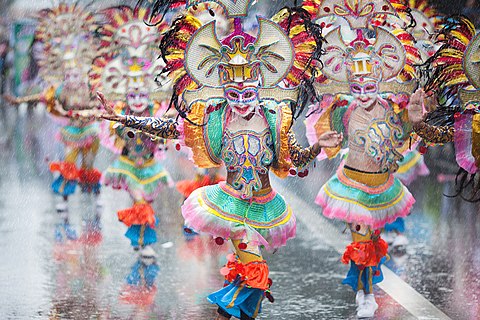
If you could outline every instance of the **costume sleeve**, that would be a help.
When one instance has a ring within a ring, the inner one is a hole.
[[[176,139],[181,135],[177,128],[177,124],[175,120],[171,119],[166,119],[151,117],[139,117],[126,115],[124,126],[128,127],[133,128],[154,136],[166,139]]]
[[[348,110],[348,105],[341,105],[339,106],[333,105],[323,112],[323,113],[315,125],[315,130],[318,138],[322,134],[328,131],[334,131],[343,133],[346,138],[348,134],[348,130],[346,126],[346,114]],[[343,144],[336,147],[328,148],[324,148],[325,153],[330,160],[338,155],[342,148],[346,146],[347,139],[344,139]]]
[[[320,153],[321,149],[320,147],[315,147],[315,145],[305,148],[302,147],[297,141],[294,133],[291,130],[288,134],[288,139],[290,158],[292,163],[295,167],[300,168],[304,167],[310,163]]]
[[[418,124],[413,126],[413,131],[421,137],[428,142],[435,143],[445,143],[454,141],[454,136],[455,130],[453,126],[438,126],[430,125],[422,121]]]

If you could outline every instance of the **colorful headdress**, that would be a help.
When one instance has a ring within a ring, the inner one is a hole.
[[[101,90],[111,100],[125,100],[128,91],[147,91],[152,101],[163,101],[168,99],[170,87],[168,81],[164,78],[163,86],[159,88],[156,82],[156,76],[160,74],[165,65],[162,60],[158,58],[160,54],[158,47],[162,33],[167,26],[163,23],[154,23],[148,26],[144,21],[149,15],[148,9],[139,6],[135,9],[126,6],[122,6],[104,10],[103,15],[107,18],[107,22],[100,30],[103,54],[95,59],[90,75],[90,83],[94,91]]]
[[[394,93],[407,92],[413,92],[414,85],[411,81],[409,84],[396,82],[395,79],[404,68],[406,63],[406,55],[405,50],[402,44],[393,34],[382,28],[375,28],[375,37],[371,39],[367,38],[368,31],[364,29],[356,29],[357,35],[356,39],[349,43],[345,43],[343,39],[339,27],[325,36],[325,38],[328,44],[325,48],[325,54],[323,58],[324,66],[322,73],[333,83],[325,84],[317,84],[316,88],[319,95],[334,92],[339,94],[342,93],[348,94],[350,92],[348,82],[353,79],[360,77],[369,78],[379,82],[380,87],[378,92],[389,92]]]
[[[287,86],[296,86],[302,79],[310,77],[311,73],[306,66],[310,64],[312,53],[316,50],[315,40],[303,22],[311,17],[307,10],[302,11],[302,15],[284,10],[270,20],[258,17],[259,28],[256,37],[244,32],[240,18],[246,16],[251,0],[233,1],[214,1],[224,8],[226,16],[234,19],[233,33],[222,39],[217,34],[214,21],[202,26],[199,20],[190,14],[183,15],[175,20],[161,42],[162,54],[167,65],[164,71],[174,79],[174,94],[182,95],[186,107],[197,100],[203,100],[207,98],[224,97],[223,86],[228,83],[255,81],[260,82],[259,91],[262,99],[284,100],[297,101],[298,90],[288,90],[277,87],[281,82]],[[187,7],[198,5],[204,1],[187,1]],[[179,109],[178,101],[174,95],[171,102]],[[179,110],[185,117],[185,110]],[[299,70],[304,66],[303,72]]]
[[[77,5],[69,5],[61,2],[58,6],[52,9],[46,9],[41,11],[38,18],[39,22],[36,32],[36,41],[43,43],[43,52],[39,56],[39,74],[47,83],[58,85],[63,81],[65,70],[71,68],[78,68],[84,73],[85,79],[93,60],[97,54],[99,43],[94,36],[95,31],[98,29],[99,25],[92,13]]]
[[[320,5],[318,9],[318,16],[319,18],[332,15],[343,18],[348,21],[351,27],[355,29],[360,28],[365,28],[371,21],[374,16],[384,14],[391,14],[396,15],[396,10],[389,1],[381,0],[345,0],[341,1],[335,0],[324,0]]]
[[[323,66],[322,73],[330,82],[316,84],[317,94],[321,95],[333,92],[348,94],[349,90],[348,82],[356,77],[369,78],[379,83],[379,92],[402,93],[412,93],[415,85],[411,80],[415,77],[414,63],[420,63],[418,50],[414,46],[413,37],[402,29],[400,25],[388,21],[399,20],[398,10],[406,10],[405,6],[396,1],[378,1],[346,0],[342,2],[330,0],[326,0],[318,6],[318,18],[334,15],[347,20],[351,29],[356,36],[353,40],[344,40],[341,27],[337,27],[329,32],[325,37],[327,44],[324,48],[325,52],[322,58]]]
[[[480,42],[480,35],[475,35],[475,28],[472,22],[463,16],[454,16],[446,19],[444,28],[440,32],[439,36],[442,40],[442,45],[438,52],[429,60],[434,70],[429,82],[425,85],[426,91],[433,91],[437,93],[440,105],[455,108],[457,107],[471,109],[476,109],[475,104],[480,102],[480,67],[478,63],[480,60],[479,48]],[[460,105],[454,102],[458,95],[461,101]]]

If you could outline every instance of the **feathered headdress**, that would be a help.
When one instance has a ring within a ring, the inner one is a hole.
[[[329,24],[331,29],[335,29],[342,25],[341,20],[347,21],[349,28],[359,37],[358,30],[362,29],[362,39],[368,38],[371,33],[366,30],[373,30],[375,37],[379,36],[379,38],[367,39],[372,43],[380,44],[384,41],[389,41],[399,50],[395,55],[399,56],[403,66],[397,73],[395,77],[402,82],[408,82],[416,78],[415,65],[421,63],[420,54],[415,46],[415,40],[412,35],[403,29],[405,23],[400,19],[400,15],[408,11],[407,6],[400,0],[383,1],[351,0],[346,0],[342,2],[331,0],[327,0],[318,5],[317,17],[322,21],[335,21]],[[356,41],[344,40],[340,28],[336,31],[332,30],[325,37],[338,44],[344,43],[344,50]],[[389,91],[397,92],[399,87],[392,83],[392,88],[388,88]],[[359,44],[366,43],[364,40],[357,42],[356,47],[359,48]],[[323,71],[324,75],[329,73],[326,67]],[[351,52],[357,49],[347,49]],[[323,58],[324,63],[329,59]],[[319,81],[320,84],[326,81]],[[383,58],[388,58],[384,54]],[[367,49],[368,45],[362,50]]]
[[[43,53],[39,55],[38,63],[40,68],[39,73],[42,78],[47,82],[54,85],[58,85],[63,81],[65,70],[71,68],[77,68],[83,71],[86,76],[93,60],[97,54],[99,43],[95,37],[95,33],[99,26],[98,22],[90,12],[76,4],[70,5],[62,2],[57,7],[40,11],[38,19],[39,21],[35,36],[36,40],[43,44]]]
[[[216,1],[225,11],[227,17],[235,19],[233,31],[228,37],[220,38],[216,32],[215,21],[203,26],[192,14],[186,14],[176,19],[163,38],[160,46],[166,65],[164,71],[174,79],[174,95],[171,102],[184,118],[188,110],[182,108],[177,97],[184,92],[185,105],[192,103],[192,99],[201,99],[207,95],[211,97],[223,97],[222,84],[229,81],[256,79],[261,82],[260,95],[263,98],[295,101],[299,91],[280,89],[277,85],[281,83],[285,86],[295,87],[304,79],[309,79],[313,72],[312,56],[317,49],[317,44],[322,35],[310,22],[312,14],[304,8],[284,9],[271,20],[258,18],[259,29],[256,37],[244,32],[240,18],[246,15],[250,1],[243,0],[234,2],[228,1]],[[187,1],[187,6],[196,6],[205,1]]]
[[[158,21],[151,25],[147,25],[145,21],[150,14],[149,9],[142,7],[132,8],[124,6],[105,9],[102,13],[107,20],[100,30],[103,54],[95,59],[90,75],[90,83],[93,91],[103,91],[109,100],[125,100],[127,91],[132,90],[148,91],[151,101],[166,101],[170,95],[168,82],[164,80],[164,86],[159,89],[154,79],[166,65],[158,58],[161,52],[158,48],[162,32],[166,29],[166,24]]]

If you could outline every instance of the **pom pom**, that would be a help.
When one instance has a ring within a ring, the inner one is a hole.
[[[419,153],[423,155],[427,152],[427,147],[423,146],[420,146],[419,149]]]
[[[226,267],[224,267],[220,269],[220,274],[224,276],[227,276],[230,272],[230,268]]]

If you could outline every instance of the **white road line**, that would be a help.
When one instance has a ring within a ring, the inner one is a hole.
[[[287,191],[281,183],[275,186],[278,191],[285,196],[286,200],[293,208],[298,208],[293,210],[298,220],[302,222],[313,235],[341,254],[343,254],[345,248],[345,244],[349,243],[350,239],[349,235],[339,234],[338,228],[327,220],[319,216],[319,208],[312,203],[309,203],[292,193]],[[431,319],[447,320],[451,319],[433,304],[398,276],[386,266],[382,266],[382,270],[384,275],[384,281],[377,285],[399,304],[415,317],[422,320]]]

